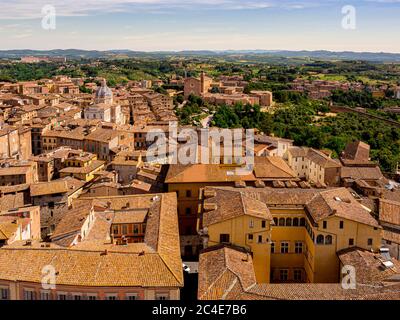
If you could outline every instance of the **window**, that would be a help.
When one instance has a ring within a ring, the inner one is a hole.
[[[260,234],[258,237],[258,243],[262,243],[262,237]]]
[[[187,215],[191,215],[191,208],[186,208],[185,211],[186,216]]]
[[[332,240],[332,236],[331,235],[327,235],[325,238],[325,244],[327,245],[331,245],[333,241]]]
[[[295,269],[293,275],[293,279],[296,281],[302,281],[302,270],[300,269]]]
[[[277,218],[273,218],[273,219],[275,226],[278,226],[278,219]]]
[[[113,234],[118,234],[119,233],[118,226],[114,226],[113,229]]]
[[[292,226],[292,219],[291,218],[287,218],[286,221],[286,226]]]
[[[67,300],[67,294],[63,293],[58,293],[57,296],[57,300]]]
[[[72,296],[73,300],[82,300],[82,295],[79,293],[74,293]]]
[[[88,300],[97,300],[97,295],[93,294],[88,294],[87,297]]]
[[[373,244],[373,240],[374,239],[370,238],[368,240],[368,246],[372,246]]]
[[[280,272],[280,281],[287,281],[288,279],[288,270],[286,269],[281,269]]]
[[[123,225],[122,228],[122,234],[125,235],[128,233],[127,226],[128,225]]]
[[[41,291],[40,295],[40,299],[43,300],[50,300],[50,292],[48,291]]]
[[[118,300],[118,298],[117,294],[107,294],[106,296],[106,300]]]
[[[191,198],[192,196],[191,190],[187,190],[186,192],[186,196],[187,198]]]
[[[324,236],[322,235],[318,235],[316,239],[316,243],[319,244],[324,244]]]
[[[129,300],[138,300],[138,295],[136,294],[127,294],[126,299]]]
[[[24,300],[35,300],[35,292],[32,290],[24,290]]]
[[[354,244],[354,240],[355,239],[351,238],[349,240],[349,246],[353,246]]]
[[[264,219],[261,223],[261,228],[266,228],[266,222]]]
[[[249,228],[254,228],[254,220],[252,219],[250,219],[249,224]]]
[[[187,226],[185,230],[185,235],[192,235],[192,227],[188,226]]]
[[[136,223],[133,228],[133,232],[134,234],[138,234],[139,232],[139,227]]]
[[[230,241],[230,235],[228,234],[220,234],[220,243],[229,243]]]
[[[305,226],[305,218],[301,218],[300,221],[300,226]]]
[[[296,254],[300,254],[303,253],[303,243],[301,242],[295,242],[295,252]]]
[[[275,242],[271,242],[271,252],[272,254],[275,253]]]
[[[344,228],[344,222],[342,221],[340,221],[339,228],[342,229]]]
[[[252,242],[253,238],[253,234],[248,234],[248,240],[251,240]]]
[[[0,300],[9,300],[9,289],[7,288],[2,287],[4,288],[0,288]]]
[[[299,219],[298,218],[294,218],[293,221],[293,226],[299,226]]]
[[[281,253],[284,254],[289,252],[289,243],[287,242],[281,242]]]
[[[156,294],[156,300],[169,300],[169,298],[168,294]]]
[[[327,221],[323,221],[323,229],[327,229]]]
[[[284,226],[285,224],[285,219],[284,218],[280,218],[279,221],[279,226]]]

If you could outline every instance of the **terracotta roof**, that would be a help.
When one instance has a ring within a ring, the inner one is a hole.
[[[391,200],[379,199],[379,221],[400,226],[400,202],[392,201]]]
[[[328,156],[322,152],[311,148],[311,149],[308,150],[307,157],[309,160],[317,164],[321,167],[326,168],[336,168],[341,167],[340,161],[336,161]]]
[[[17,219],[13,217],[0,217],[0,240],[7,240],[12,237],[15,232],[17,231],[18,227]],[[13,222],[16,221],[15,223]]]
[[[145,222],[149,210],[147,209],[138,209],[136,210],[131,210],[121,211],[115,212],[114,217],[112,223],[115,224],[139,223],[141,223]]]
[[[175,193],[164,193],[162,194],[130,195],[126,196],[119,196],[88,198],[81,198],[76,201],[77,204],[90,203],[96,208],[97,205],[101,207],[107,206],[107,211],[114,210],[121,210],[127,207],[131,209],[148,209],[146,225],[146,230],[144,244],[159,254],[162,259],[176,278],[179,283],[183,283],[182,262],[180,254],[180,245],[178,225],[177,206],[177,199]],[[123,249],[119,245],[117,250]],[[83,245],[83,242],[77,246]]]
[[[258,200],[264,203],[268,206],[273,206],[277,205],[284,206],[303,206],[307,203],[317,194],[321,192],[321,190],[317,189],[286,188],[285,189],[279,188],[272,188],[268,187],[264,188],[256,188],[248,187],[239,189],[232,187],[213,187],[216,189],[238,191],[256,200]]]
[[[4,194],[0,196],[0,211],[6,211],[11,209],[18,208],[24,206],[25,203],[24,198],[24,194],[20,192],[19,192],[15,194]]]
[[[382,238],[385,240],[387,240],[395,243],[400,244],[400,232],[396,232],[384,229],[382,234]]]
[[[341,170],[341,178],[351,178],[355,180],[359,179],[370,180],[378,180],[382,178],[383,178],[382,172],[378,166],[372,167],[348,167],[344,166]]]
[[[309,148],[305,147],[299,147],[295,146],[297,147],[290,147],[288,150],[288,151],[292,156],[296,158],[299,157],[306,157],[308,153]]]
[[[117,253],[111,252],[105,253],[98,251],[86,251],[62,249],[14,249],[2,248],[0,251],[0,279],[4,280],[40,283],[43,277],[42,272],[43,267],[47,265],[53,265],[57,272],[57,284],[62,285],[97,287],[181,287],[183,282],[179,282],[170,271],[162,259],[158,254]]]
[[[380,227],[378,223],[363,206],[360,205],[346,188],[338,188],[321,192],[314,197],[306,206],[308,211],[316,222],[327,218],[331,216],[335,216],[358,222],[376,227]]]
[[[135,286],[150,287],[183,287],[182,261],[180,254],[180,245],[178,228],[177,201],[175,192],[166,194],[131,196],[101,197],[97,199],[85,198],[76,201],[76,212],[69,212],[57,227],[55,233],[61,234],[60,229],[65,233],[80,227],[81,223],[80,218],[86,218],[88,214],[87,208],[98,208],[98,210],[119,210],[129,203],[129,207],[147,208],[148,216],[145,239],[145,243],[131,244],[120,246],[107,242],[108,230],[111,223],[109,211],[95,212],[95,220],[88,236],[74,247],[68,249],[30,248],[19,249],[7,247],[0,250],[0,279],[33,282],[40,282],[42,277],[41,271],[44,265],[52,264],[58,272],[57,283],[66,285],[83,286],[94,286],[131,287]],[[64,223],[65,229],[61,228]]]
[[[289,166],[282,158],[278,157],[255,157],[254,160],[255,164],[254,165],[254,174],[257,178],[266,179],[286,179],[297,178],[297,176],[294,172]]]
[[[232,190],[222,190],[214,189],[216,192],[214,197],[206,199],[204,202],[204,208],[208,207],[216,209],[204,212],[203,217],[203,226],[207,226],[244,215],[252,216],[258,218],[268,220],[272,220],[272,216],[269,210],[265,204],[243,193]]]
[[[199,275],[198,298],[201,300],[369,300],[387,300],[400,299],[400,285],[398,282],[388,283],[377,282],[376,285],[372,285],[358,282],[355,290],[347,290],[342,288],[341,284],[332,283],[326,284],[322,283],[318,284],[313,283],[275,284],[257,284],[254,271],[253,262],[251,256],[245,253],[232,248],[216,246],[208,249],[200,255],[199,264]]]
[[[118,136],[118,132],[117,132],[114,130],[108,129],[98,128],[86,136],[85,139],[88,140],[103,142],[108,142],[114,138]]]
[[[346,159],[354,160],[359,161],[369,161],[369,157],[370,147],[369,145],[361,141],[355,141],[347,144],[343,153],[343,158]]]
[[[84,174],[88,174],[104,165],[106,163],[103,161],[97,160],[93,160],[89,165],[82,167],[67,167],[60,170],[60,173]]]
[[[370,283],[377,283],[383,281],[391,281],[395,277],[400,275],[400,262],[392,257],[391,261],[394,267],[387,268],[383,264],[383,262],[388,260],[378,253],[376,253],[358,248],[350,248],[338,252],[339,261],[344,265],[350,265],[356,268],[356,282],[365,284]]]
[[[221,299],[225,294],[229,293],[231,286],[238,282],[241,288],[248,288],[256,283],[256,279],[251,256],[247,253],[243,252],[227,247],[200,254],[199,263],[198,298],[201,300],[206,300]]]
[[[228,166],[216,164],[205,164],[183,165],[177,164],[175,165],[170,165],[165,182],[167,183],[171,183],[210,182],[230,182],[243,180],[244,181],[252,181],[256,180],[253,174],[245,175],[239,175],[235,174],[235,170],[237,167]]]
[[[61,245],[62,244],[56,241],[64,238],[64,237],[81,230],[82,227],[85,221],[93,209],[93,203],[89,202],[80,203],[73,208],[65,212],[62,218],[56,227],[51,237],[55,242]]]
[[[47,182],[32,184],[30,187],[30,194],[32,197],[46,195],[62,193],[66,193],[68,190],[67,182],[63,180],[57,180],[53,181]]]

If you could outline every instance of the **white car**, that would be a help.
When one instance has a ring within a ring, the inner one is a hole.
[[[190,273],[190,267],[183,263],[182,266],[184,271],[188,273]]]

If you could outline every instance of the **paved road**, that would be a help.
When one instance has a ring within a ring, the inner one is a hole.
[[[201,119],[201,124],[203,128],[209,128],[211,122],[213,118],[213,115],[211,115],[207,117],[202,120]]]

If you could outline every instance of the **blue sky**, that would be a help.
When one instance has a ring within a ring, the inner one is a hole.
[[[350,50],[354,51],[393,52],[400,52],[400,0],[360,0],[356,1],[330,0],[300,0],[296,1],[284,0],[70,0],[0,0],[0,49],[39,49],[72,48],[105,50],[110,49],[126,49],[150,51],[167,50],[198,50],[202,49],[221,50],[229,49],[308,50],[322,49],[339,51]],[[57,14],[55,30],[44,30],[41,26],[43,5],[54,5]],[[341,10],[344,5],[353,5],[356,10],[356,30],[343,29],[341,23],[343,16]]]

